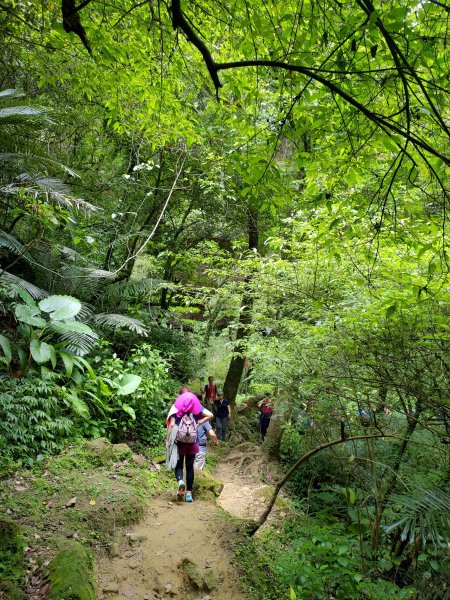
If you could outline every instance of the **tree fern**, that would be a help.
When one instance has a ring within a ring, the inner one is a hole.
[[[2,271],[0,275],[0,282],[4,283],[7,285],[10,295],[13,299],[18,297],[17,288],[24,290],[29,294],[35,299],[41,299],[46,297],[49,295],[48,292],[25,280],[13,274],[6,271]]]
[[[0,230],[0,248],[6,248],[10,252],[14,254],[30,260],[31,256],[25,246],[13,235],[2,230]]]
[[[398,504],[398,513],[403,514],[401,518],[385,527],[387,533],[402,527],[401,536],[402,540],[412,544],[418,534],[424,547],[429,541],[436,547],[447,547],[450,542],[450,496],[438,488],[428,489],[420,486],[411,494],[404,494],[393,497],[394,506]]]
[[[140,335],[147,336],[147,330],[144,324],[140,320],[119,314],[102,313],[93,316],[93,322],[98,325],[104,327],[108,327],[114,329],[127,329]]]

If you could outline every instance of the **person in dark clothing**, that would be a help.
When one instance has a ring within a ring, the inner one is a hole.
[[[268,391],[265,394],[265,398],[258,403],[259,415],[259,423],[260,435],[262,442],[266,435],[268,428],[270,424],[270,420],[273,413],[274,403],[272,399],[270,399]]]
[[[226,434],[228,423],[231,419],[231,410],[227,399],[224,398],[222,392],[219,392],[216,399],[214,403],[214,407],[216,428],[216,434],[219,440],[226,441]]]

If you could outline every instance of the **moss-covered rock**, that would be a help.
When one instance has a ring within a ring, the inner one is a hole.
[[[180,567],[191,588],[196,591],[202,591],[209,592],[217,587],[218,579],[216,574],[211,570],[204,572],[193,562],[190,559],[186,558],[182,560]]]
[[[129,446],[125,443],[116,443],[118,444],[113,444],[113,448],[114,458],[119,459],[131,458],[132,454],[132,451]]]
[[[87,453],[97,458],[101,464],[106,464],[114,459],[114,450],[113,446],[110,441],[106,438],[99,438],[86,442],[84,447]]]
[[[12,520],[6,517],[0,517],[0,599],[18,600],[22,600],[25,596],[19,588],[19,583],[24,578],[25,566],[23,556],[23,541],[20,526]]]
[[[278,415],[276,415],[271,418],[270,422],[262,447],[267,454],[273,458],[279,458],[280,452],[280,448],[283,432],[283,419]]]
[[[12,520],[5,517],[0,517],[0,555],[3,555],[4,552],[15,553],[19,552],[21,547],[20,536],[20,527]]]
[[[205,471],[201,470],[195,470],[194,491],[196,491],[197,495],[201,497],[206,499],[211,497],[211,493],[215,497],[219,496],[223,488],[223,483],[215,478],[211,475]]]
[[[50,573],[49,580],[51,586],[49,596],[49,600],[96,600],[94,581],[94,561],[92,553],[86,548],[79,543],[74,541],[64,540],[59,545],[60,550],[49,566]]]

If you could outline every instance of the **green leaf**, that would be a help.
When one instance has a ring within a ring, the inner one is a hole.
[[[119,378],[112,381],[118,388],[118,395],[127,395],[133,393],[139,386],[142,380],[141,376],[130,374],[126,374]]]
[[[64,364],[67,376],[71,377],[73,369],[74,363],[74,357],[68,353],[64,352],[65,351],[60,351],[59,354]]]
[[[293,588],[290,585],[290,600],[296,600],[297,598],[296,594]]]
[[[393,315],[397,310],[397,305],[395,304],[393,304],[386,309],[386,311],[385,315],[387,319],[391,318]]]
[[[50,314],[50,318],[56,320],[63,320],[72,318],[80,312],[81,308],[81,302],[77,299],[70,296],[56,295],[52,295],[40,301],[39,304],[40,309],[45,312]]]
[[[46,326],[46,322],[43,318],[38,315],[42,314],[37,306],[21,305],[17,305],[15,309],[15,315],[18,320],[29,325],[37,327],[42,328]]]
[[[80,399],[75,391],[71,390],[64,395],[70,407],[73,411],[75,413],[79,416],[83,418],[89,418],[90,414],[88,407],[84,401]]]
[[[20,364],[20,368],[22,372],[26,372],[28,358],[27,355],[21,347],[17,347],[17,351],[19,358]]]
[[[0,346],[2,349],[6,359],[8,363],[11,361],[12,355],[11,343],[10,342],[5,336],[1,335],[0,336]]]
[[[38,364],[43,364],[51,360],[52,356],[51,349],[49,345],[44,342],[40,342],[37,340],[32,340],[30,343],[30,351],[33,358]]]
[[[124,404],[121,405],[122,410],[131,416],[134,421],[136,419],[136,415],[134,409],[130,406],[129,405],[124,403]]]
[[[17,285],[13,284],[12,287],[20,298],[27,304],[25,305],[36,307],[36,304],[33,298],[26,290],[22,288]]]
[[[65,333],[69,332],[82,333],[97,337],[94,331],[87,325],[78,321],[60,321],[51,324],[51,329],[58,333]]]

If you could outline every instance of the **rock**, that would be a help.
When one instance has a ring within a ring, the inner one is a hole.
[[[49,600],[59,600],[66,598],[89,600],[95,600],[96,596],[95,591],[93,566],[94,568],[94,560],[91,551],[81,545],[79,542],[66,540],[59,543],[59,552],[49,565],[49,580],[51,587],[49,595]]]
[[[110,441],[106,438],[97,438],[97,439],[86,442],[84,447],[87,452],[98,459],[101,464],[106,464],[113,460],[114,454],[113,446]]]
[[[204,577],[204,582],[203,589],[206,591],[210,592],[214,590],[217,586],[218,582],[218,578],[216,574],[210,569],[204,574],[203,579]]]
[[[73,498],[69,500],[65,503],[64,507],[67,508],[75,506],[75,505],[77,501],[77,497],[73,497]]]
[[[120,556],[120,547],[119,543],[115,542],[111,543],[110,552],[111,557],[116,557]]]
[[[131,457],[132,460],[138,467],[143,468],[147,466],[147,459],[143,456],[142,455],[133,453]]]
[[[111,582],[103,587],[103,592],[119,593],[119,586],[117,583]]]
[[[194,491],[196,491],[198,496],[202,496],[206,492],[212,492],[215,498],[219,496],[223,488],[223,483],[216,479],[206,472],[202,470],[196,470],[194,484]]]
[[[199,567],[189,559],[185,558],[181,564],[181,568],[184,574],[184,575],[192,589],[196,591],[204,591],[209,592],[217,587],[218,579],[217,575],[209,568],[207,572],[202,573]]]
[[[132,456],[132,452],[130,448],[127,444],[123,443],[112,444],[113,452],[115,456],[115,457],[120,459],[127,458]]]
[[[133,560],[128,563],[129,568],[135,570],[133,569],[137,569],[139,566],[139,562],[135,560]]]
[[[140,542],[145,541],[148,539],[148,535],[144,533],[136,532],[128,535],[128,538],[130,542]]]

